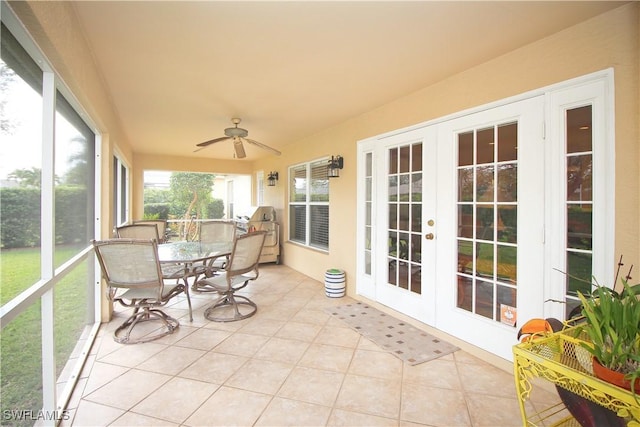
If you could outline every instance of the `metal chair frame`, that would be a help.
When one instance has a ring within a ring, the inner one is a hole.
[[[168,232],[168,228],[167,221],[162,219],[143,219],[139,220],[134,220],[132,225],[149,224],[153,224],[157,226],[157,230],[159,238],[159,243],[166,243],[168,239],[167,236]]]
[[[234,221],[218,220],[205,221],[200,224],[200,229],[199,238],[201,243],[220,243],[222,242],[232,244],[236,236],[236,225]],[[206,282],[200,282],[199,278],[203,275],[207,278],[214,276],[220,271],[224,269],[229,260],[229,255],[211,259],[201,265],[195,266],[193,270],[194,280],[191,290],[198,292],[218,292],[215,288],[208,286]]]
[[[249,282],[257,279],[259,275],[259,262],[260,256],[267,232],[262,230],[236,237],[233,246],[229,261],[221,274],[200,280],[201,285],[211,287],[221,295],[219,299],[205,310],[204,317],[210,320],[220,322],[230,322],[245,319],[254,315],[257,310],[257,305],[246,296],[238,295],[237,292],[247,286]],[[226,316],[218,313],[227,312],[230,308],[233,316]],[[240,307],[249,307],[249,312],[241,312]]]
[[[139,239],[155,239],[157,243],[162,243],[158,232],[158,228],[157,224],[143,223],[133,224],[116,227],[115,231],[118,238]]]
[[[156,240],[128,239],[120,238],[100,241],[92,241],[93,247],[102,271],[102,275],[108,286],[108,296],[110,300],[117,302],[126,307],[134,307],[132,315],[123,322],[114,332],[114,340],[119,343],[128,344],[142,343],[152,341],[173,333],[179,326],[179,321],[165,313],[159,308],[166,305],[173,297],[186,292],[185,285],[178,282],[174,285],[165,285],[163,275],[158,257],[157,244]],[[133,338],[131,334],[135,326],[141,323],[158,319],[164,326],[158,333],[146,335],[140,338]]]

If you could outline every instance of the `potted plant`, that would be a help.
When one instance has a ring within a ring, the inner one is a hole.
[[[640,285],[630,286],[627,279],[622,279],[623,289],[619,292],[604,286],[596,284],[592,293],[587,296],[578,291],[578,296],[582,304],[582,313],[584,320],[579,327],[589,337],[589,342],[580,343],[593,357],[593,364],[594,374],[600,378],[630,390],[635,394],[640,385],[640,301],[638,297],[640,293]],[[606,368],[614,373],[618,379],[612,379],[602,378],[602,367]]]

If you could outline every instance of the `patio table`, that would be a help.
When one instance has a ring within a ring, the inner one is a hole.
[[[193,264],[204,262],[208,260],[230,255],[232,250],[232,243],[204,243],[196,241],[177,241],[158,245],[158,255],[160,263],[164,266],[173,264],[181,268],[175,270],[181,274],[175,277],[180,278],[184,281],[185,287],[185,292],[190,307],[191,304],[188,281],[189,277],[193,276],[194,272]],[[189,321],[193,321],[192,314]]]

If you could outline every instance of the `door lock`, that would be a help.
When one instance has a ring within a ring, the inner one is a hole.
[[[429,240],[433,240],[434,239],[434,235],[433,233],[429,233],[425,235],[425,239]]]

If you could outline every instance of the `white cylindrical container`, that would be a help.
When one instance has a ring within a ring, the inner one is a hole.
[[[346,289],[345,278],[346,276],[344,270],[334,269],[330,269],[326,271],[325,278],[325,291],[327,297],[335,298],[344,297]]]

